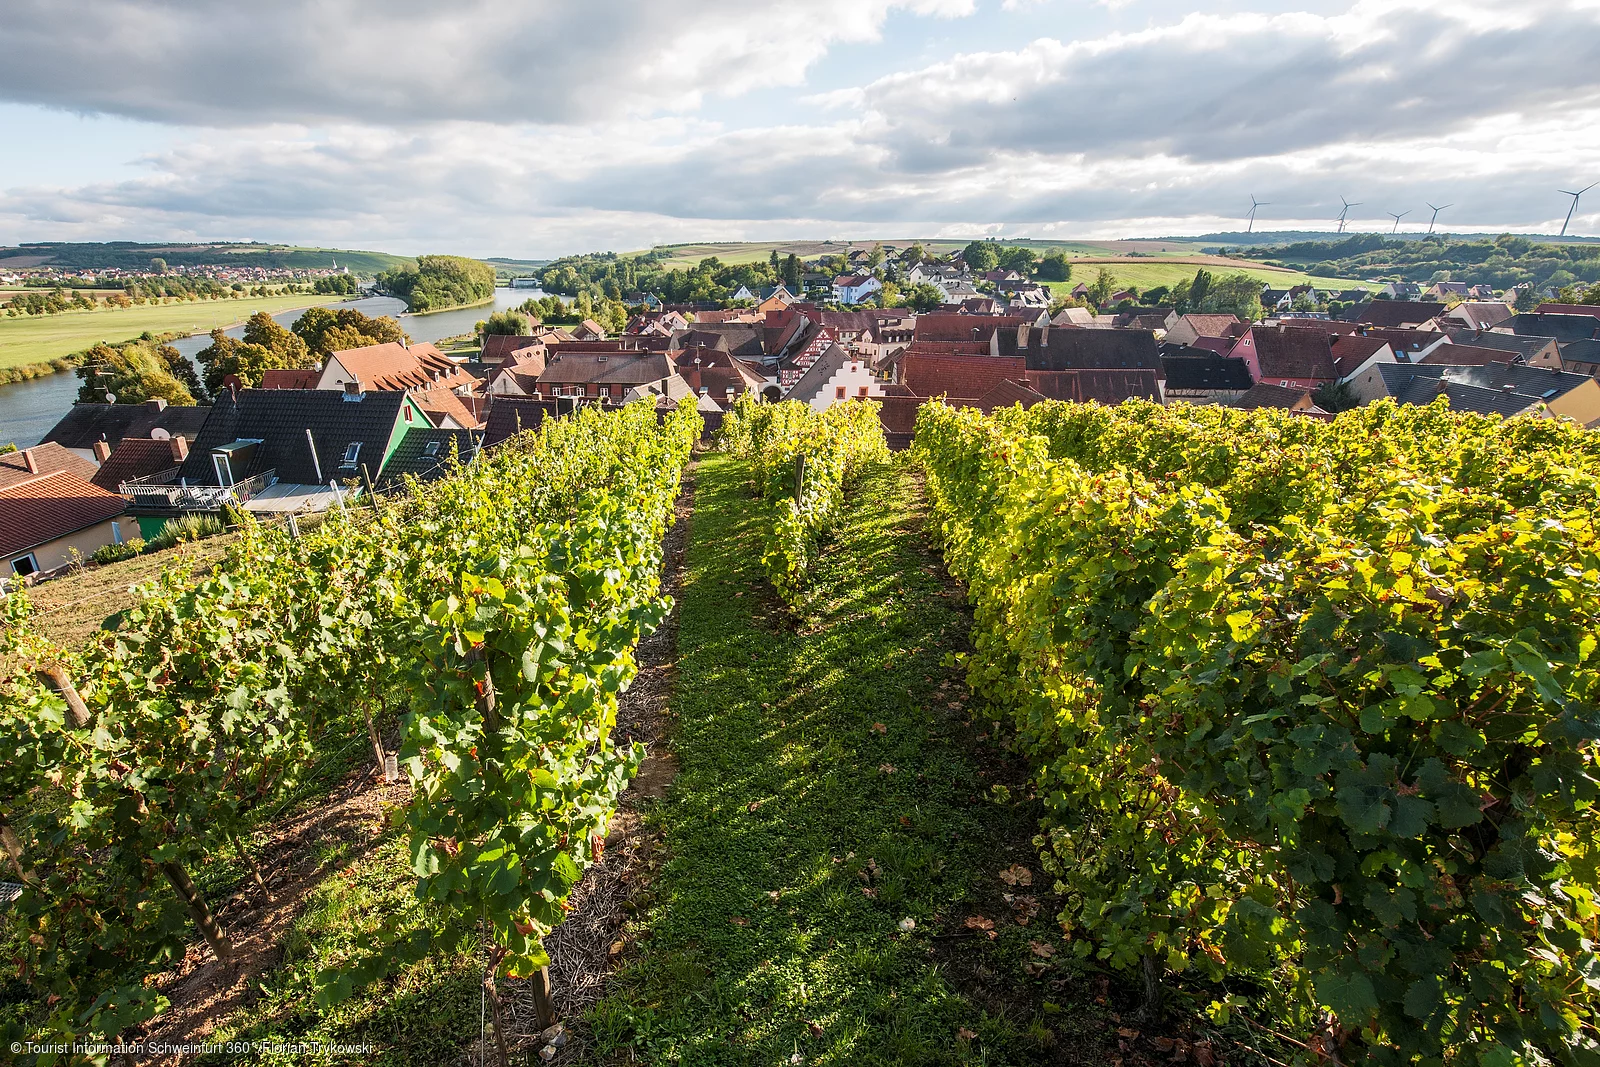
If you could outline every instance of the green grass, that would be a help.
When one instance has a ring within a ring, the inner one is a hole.
[[[1054,292],[1058,289],[1068,291],[1080,282],[1092,284],[1102,267],[1113,275],[1119,287],[1137,285],[1142,291],[1157,286],[1171,287],[1180,281],[1192,279],[1201,265],[1164,262],[1159,258],[1146,261],[1103,263],[1084,262],[1074,258],[1072,279],[1066,283],[1048,282]],[[1340,290],[1348,288],[1374,289],[1378,287],[1361,281],[1309,275],[1305,273],[1250,265],[1242,262],[1224,261],[1204,264],[1204,268],[1217,277],[1234,273],[1245,273],[1281,290],[1300,284],[1310,284],[1318,288]],[[1095,253],[1093,258],[1103,258],[1104,253]]]
[[[918,526],[923,505],[911,472],[899,464],[865,478],[817,569],[808,618],[795,625],[762,577],[758,511],[739,466],[713,454],[699,465],[693,533],[682,594],[672,746],[682,766],[668,796],[648,815],[668,856],[641,924],[642,952],[591,1016],[603,1060],[705,1065],[1022,1063],[1042,1061],[1074,1045],[1079,1059],[1108,1062],[1116,1027],[1053,988],[1076,983],[1048,901],[1024,927],[1000,898],[999,872],[1014,864],[1035,867],[1033,805],[990,803],[990,784],[1016,778],[981,722],[969,726],[958,671],[943,660],[965,644],[968,625],[956,590],[943,582]],[[1060,951],[1042,976],[1029,976],[1030,939]],[[963,924],[970,914],[994,921],[996,939]]]
[[[38,363],[66,356],[103,341],[118,343],[139,337],[143,332],[182,334],[206,332],[242,321],[260,309],[270,313],[337,302],[340,296],[293,295],[185,302],[179,303],[65,312],[54,315],[0,316],[0,368]]]

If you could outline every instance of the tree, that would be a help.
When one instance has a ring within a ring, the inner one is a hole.
[[[183,356],[170,346],[140,340],[118,347],[103,344],[93,345],[76,371],[82,382],[77,399],[83,403],[104,403],[107,394],[113,395],[117,404],[136,404],[159,398],[174,406],[188,406],[196,403],[196,394],[173,372],[176,365],[188,363]],[[193,382],[194,370],[189,366],[186,376]]]
[[[1101,267],[1095,279],[1088,287],[1088,294],[1095,306],[1099,307],[1107,303],[1117,287],[1115,278],[1108,269]]]
[[[1188,300],[1191,306],[1198,307],[1205,299],[1210,289],[1213,279],[1212,274],[1202,268],[1197,271],[1188,289]]]
[[[800,292],[803,269],[801,262],[795,254],[790,253],[784,261],[782,271],[782,278],[786,287],[797,296]]]
[[[387,343],[409,343],[409,337],[401,328],[397,320],[389,316],[373,318],[353,308],[341,308],[336,311],[325,308],[309,308],[297,319],[291,328],[314,356],[324,357],[336,351]]]
[[[943,304],[945,299],[945,294],[937,287],[927,283],[922,283],[914,287],[905,297],[917,312],[925,312],[935,310]]]
[[[926,258],[927,254],[924,248],[919,244],[913,244],[906,251],[904,255],[905,262],[909,265],[914,265]]]
[[[1540,300],[1532,285],[1518,287],[1513,307],[1517,312],[1531,312],[1537,309]]]
[[[417,267],[402,267],[379,274],[376,280],[379,287],[406,301],[409,310],[415,312],[436,310],[485,302],[494,296],[495,272],[488,264],[462,257],[439,255],[418,256]]]
[[[574,303],[574,307],[577,318],[580,322],[593,317],[594,313],[593,301],[587,290],[579,292]]]
[[[1036,253],[1029,248],[1018,246],[1012,246],[1001,249],[998,253],[998,263],[1000,267],[1027,275],[1032,273],[1037,257]]]
[[[531,325],[525,316],[513,309],[492,313],[486,320],[482,320],[478,325],[478,332],[481,337],[496,335],[525,336],[531,334]]]
[[[873,297],[878,306],[885,308],[899,306],[903,303],[903,296],[899,284],[893,281],[885,281],[882,285],[882,289]]]
[[[168,265],[163,258],[157,257],[151,259],[149,264],[151,271],[157,274],[165,274],[168,270]]]
[[[870,267],[875,270],[883,264],[885,256],[881,243],[875,243],[869,255],[868,262]]]
[[[1313,401],[1323,410],[1335,413],[1353,409],[1359,406],[1359,401],[1347,383],[1335,381],[1325,382],[1313,392]]]
[[[1038,279],[1046,281],[1064,282],[1072,280],[1072,267],[1065,253],[1061,251],[1054,251],[1044,256],[1035,272]]]
[[[265,371],[271,369],[295,369],[310,366],[315,358],[302,338],[278,325],[265,311],[254,314],[247,322],[242,340],[233,339],[220,329],[211,332],[212,344],[198,353],[196,358],[205,371],[205,388],[214,395],[220,392],[228,375],[235,375],[245,387],[259,386]]]
[[[985,271],[994,269],[1000,261],[991,241],[976,240],[968,244],[962,253],[962,258],[970,269],[976,271]]]
[[[1263,310],[1260,299],[1263,286],[1260,280],[1241,272],[1227,275],[1213,281],[1206,287],[1205,296],[1196,303],[1197,310],[1208,313],[1223,314],[1232,314],[1244,321],[1255,321],[1261,318]]]

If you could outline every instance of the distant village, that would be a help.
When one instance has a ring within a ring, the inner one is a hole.
[[[915,258],[885,248],[896,286],[938,292],[936,306],[880,307],[884,272],[860,249],[835,273],[808,271],[793,284],[737,288],[726,301],[670,303],[643,291],[621,296],[634,309],[620,332],[591,318],[564,327],[528,320],[528,333],[484,335],[480,349],[464,359],[430,344],[388,343],[336,351],[312,368],[267,371],[259,383],[232,382],[208,407],[79,402],[35,447],[0,456],[0,549],[5,575],[38,578],[158,536],[171,520],[240,510],[283,520],[358,505],[367,495],[440,474],[548,418],[584,405],[696,403],[712,433],[739,397],[803,402],[815,410],[862,400],[875,402],[892,447],[908,447],[918,408],[933,399],[984,410],[1051,399],[1116,404],[1126,400],[1280,409],[1314,420],[1384,398],[1407,405],[1447,401],[1454,411],[1569,419],[1589,428],[1600,423],[1600,305],[1545,301],[1453,283],[1393,283],[1382,291],[1260,287],[1260,318],[1145,304],[1136,290],[1096,291],[1097,282],[1047,283],[1014,268],[975,269],[960,256]]]

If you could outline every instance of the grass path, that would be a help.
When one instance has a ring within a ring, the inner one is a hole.
[[[1064,962],[1040,954],[1065,948],[1050,919],[1054,905],[998,878],[1000,871],[1034,864],[1032,807],[988,802],[990,784],[1012,779],[1000,753],[979,737],[986,724],[967,725],[958,671],[941,660],[965,645],[967,622],[958,591],[943,579],[920,531],[921,492],[909,470],[898,465],[864,479],[817,571],[811,617],[797,629],[762,578],[756,509],[737,464],[713,453],[699,467],[694,531],[682,596],[672,745],[682,771],[651,817],[668,857],[635,933],[644,946],[591,1017],[602,1061],[696,1064],[877,1064],[1109,1062],[1116,1038],[1103,1009],[1046,1001],[1070,985]]]

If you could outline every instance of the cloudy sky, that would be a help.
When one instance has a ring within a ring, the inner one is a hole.
[[[0,0],[0,240],[257,239],[380,249],[536,257],[684,240],[941,236],[1127,237],[1236,230],[1252,195],[1265,202],[1257,228],[1330,228],[1345,196],[1362,227],[1427,226],[1430,201],[1451,230],[1557,231],[1569,202],[1556,191],[1600,181],[1600,0],[1216,0],[1197,9],[1191,0],[461,0],[279,0],[273,4],[168,0]],[[1600,188],[1582,203],[1571,232],[1600,233]]]

